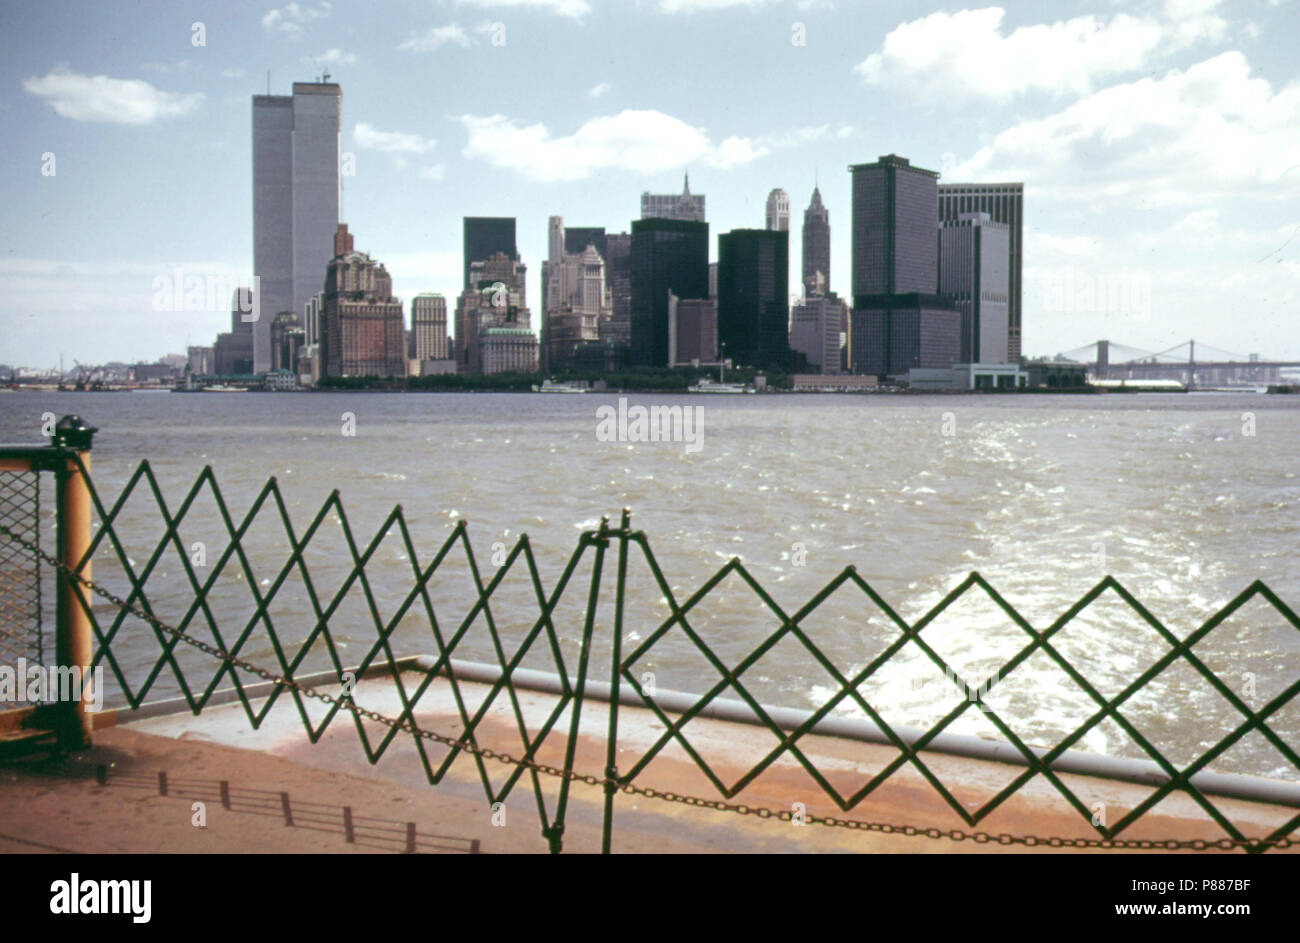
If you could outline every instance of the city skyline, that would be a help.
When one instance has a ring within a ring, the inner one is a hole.
[[[901,6],[863,11],[846,5],[643,3],[624,13],[581,1],[521,4],[478,0],[394,11],[378,32],[356,34],[351,3],[213,9],[196,46],[195,14],[151,16],[78,5],[0,13],[12,51],[0,68],[7,124],[6,197],[22,222],[0,266],[0,361],[38,367],[71,360],[147,360],[210,341],[229,326],[229,292],[217,305],[154,307],[155,282],[179,272],[206,280],[247,278],[253,256],[248,107],[253,94],[280,95],[328,71],[343,90],[343,220],[367,235],[367,251],[388,264],[397,298],[437,291],[452,300],[461,286],[461,217],[515,216],[519,251],[534,280],[540,276],[550,215],[619,233],[638,217],[641,193],[677,193],[687,172],[693,193],[707,194],[711,234],[763,226],[766,195],[780,187],[801,210],[817,185],[832,217],[832,290],[849,297],[849,165],[894,152],[940,172],[940,183],[1024,182],[1024,354],[1051,354],[1104,336],[1158,350],[1192,337],[1230,350],[1300,356],[1300,329],[1290,317],[1297,293],[1300,102],[1295,66],[1281,47],[1295,4],[1152,3],[1121,13],[1088,3],[933,13]],[[579,77],[553,76],[545,63],[569,55],[588,57]],[[502,56],[501,67],[455,81],[471,61]],[[771,74],[735,66],[744,54],[763,51]],[[86,27],[75,36],[62,30],[70,14]],[[914,50],[927,43],[949,55],[922,57]],[[110,16],[118,41],[103,46]]]

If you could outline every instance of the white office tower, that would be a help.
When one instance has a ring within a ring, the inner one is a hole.
[[[766,229],[776,231],[789,231],[790,205],[789,195],[783,189],[773,189],[768,196],[766,203]]]
[[[341,90],[338,84],[323,82],[294,83],[292,96],[252,96],[252,127],[254,274],[260,277],[260,317],[253,326],[255,374],[271,370],[270,325],[278,311],[302,312],[311,298],[323,290],[327,266],[334,255],[333,238],[339,222],[339,185]]]
[[[705,222],[705,196],[701,194],[691,194],[689,187],[689,177],[687,173],[684,177],[683,193],[679,194],[653,194],[647,191],[641,195],[641,219],[660,218]]]

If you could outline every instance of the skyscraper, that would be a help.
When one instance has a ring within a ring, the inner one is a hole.
[[[937,172],[912,167],[907,159],[887,154],[875,163],[852,165],[852,291],[855,307],[860,307],[858,299],[870,295],[917,293],[933,294],[937,288]]]
[[[790,367],[788,288],[788,232],[768,230],[742,229],[720,235],[718,254],[718,336],[720,352],[738,363],[763,369],[784,370]]]
[[[254,373],[253,346],[253,331],[255,324],[244,319],[252,309],[251,288],[240,287],[232,294],[231,311],[231,331],[218,334],[214,347],[214,364],[216,373],[223,376],[248,375]],[[272,318],[264,317],[268,324]]]
[[[949,367],[960,360],[960,318],[949,297],[938,295],[938,216],[937,172],[914,167],[904,158],[887,154],[874,163],[850,166],[853,177],[851,371],[882,376],[902,374],[911,368]]]
[[[332,257],[332,239],[339,220],[339,135],[341,112],[341,89],[336,83],[294,83],[292,96],[252,96],[252,127],[254,274],[259,277],[261,318],[253,325],[254,373],[271,370],[271,325],[273,316],[283,310],[301,312],[310,297],[323,289],[326,268]]]
[[[607,250],[606,244],[607,240],[605,229],[601,227],[564,227],[564,253],[577,254],[583,253],[588,245],[594,245],[598,253],[604,258]]]
[[[717,320],[716,305],[712,299],[680,299],[670,292],[669,299],[669,338],[670,365],[687,365],[694,362],[711,363],[717,358]]]
[[[431,360],[447,360],[450,356],[447,343],[447,308],[445,296],[437,293],[421,293],[412,300],[411,315],[413,339],[413,358],[420,361]]]
[[[631,270],[630,265],[631,237],[629,233],[611,233],[606,235],[605,246],[606,276],[611,296],[611,317],[605,338],[618,345],[625,347],[631,343]]]
[[[810,366],[824,374],[832,375],[841,373],[841,333],[847,329],[847,305],[833,293],[808,296],[794,306],[791,314],[790,345],[793,350],[802,353]]]
[[[606,278],[606,266],[598,247],[605,245],[604,229],[565,230],[561,216],[552,216],[549,221],[548,258],[543,264],[543,287],[540,356],[543,372],[571,369],[573,356],[582,344],[599,342],[601,325],[610,320],[612,304]]]
[[[819,285],[824,286],[820,290],[830,291],[830,237],[829,214],[821,199],[819,188],[815,186],[809,206],[805,209],[802,239],[802,282],[806,295],[819,294]],[[816,278],[819,272],[822,277],[820,281]]]
[[[956,220],[962,212],[987,212],[993,222],[1006,224],[1009,229],[1009,257],[1008,262],[1009,286],[1007,361],[1019,363],[1022,347],[1022,266],[1023,244],[1023,183],[991,183],[985,184],[953,183],[938,185],[939,221]]]
[[[297,315],[289,311],[278,312],[272,322],[271,336],[272,344],[272,371],[285,371],[296,374],[299,353],[304,345],[304,333]]]
[[[766,229],[776,231],[789,231],[790,201],[788,194],[781,188],[771,190],[766,201]]]
[[[958,219],[944,222],[940,228],[939,289],[942,294],[951,295],[961,316],[961,363],[1008,363],[1009,229],[1007,225],[991,221],[988,213],[961,213]]]
[[[688,175],[684,175],[684,188],[682,194],[653,194],[644,191],[641,197],[641,219],[659,218],[699,222],[705,222],[705,196],[698,194],[690,194]]]
[[[668,304],[670,290],[680,298],[690,299],[705,298],[708,294],[708,223],[660,218],[649,218],[632,222],[630,261],[630,339],[629,364],[636,366],[667,366],[669,357]]]
[[[531,315],[526,302],[526,266],[502,251],[472,264],[470,274],[472,288],[462,293],[458,301],[456,317],[456,356],[458,372],[478,374],[519,370],[529,372],[536,370],[538,363],[538,339],[531,329]]]
[[[324,375],[332,377],[354,376],[404,377],[406,373],[406,346],[402,302],[391,294],[391,277],[384,266],[363,253],[354,251],[345,225],[339,225],[334,245],[340,252],[329,263],[325,280],[325,299],[321,322]]]
[[[512,217],[463,217],[463,257],[464,279],[463,290],[468,291],[475,287],[471,284],[470,269],[473,263],[484,261],[502,252],[511,260],[519,260],[516,239],[516,220]]]

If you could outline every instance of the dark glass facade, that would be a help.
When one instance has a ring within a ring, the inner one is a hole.
[[[670,291],[680,298],[704,298],[708,296],[708,223],[652,218],[633,221],[629,261],[630,287],[630,337],[629,366],[666,366],[669,361],[668,295]]]
[[[518,260],[516,237],[516,220],[512,217],[463,217],[463,291],[470,291],[470,267],[473,262],[488,260],[497,253],[505,253],[510,260]]]
[[[608,234],[605,238],[604,256],[606,264],[606,279],[610,290],[612,310],[606,338],[625,347],[630,343],[631,331],[631,284],[630,265],[631,237],[628,233]]]
[[[906,374],[910,368],[946,368],[961,361],[961,316],[946,295],[914,294],[864,296],[852,315],[853,355],[852,372],[882,377]]]
[[[852,291],[855,307],[862,307],[857,299],[870,295],[922,293],[933,294],[937,289],[938,173],[911,166],[905,158],[889,155],[872,164],[855,165],[849,169],[853,176],[852,217]]]
[[[792,362],[789,344],[788,275],[789,232],[785,231],[746,229],[723,234],[719,238],[717,299],[719,348],[723,357],[730,357],[735,363],[767,370],[787,370]]]
[[[607,261],[606,254],[606,235],[604,227],[565,227],[564,232],[564,252],[570,254],[583,254],[588,244],[594,245],[601,257]]]

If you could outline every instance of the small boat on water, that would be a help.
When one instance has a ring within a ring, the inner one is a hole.
[[[223,384],[218,384],[203,388],[205,392],[231,393],[248,392],[248,388]]]
[[[558,393],[565,394],[584,393],[589,392],[585,386],[574,383],[558,382],[548,379],[540,385],[532,385],[533,392],[548,393]]]
[[[719,365],[719,378],[716,382],[709,379],[701,379],[695,384],[687,388],[687,392],[696,393],[725,394],[752,394],[756,392],[754,388],[743,383],[725,382],[725,368],[731,361],[723,360]]]
[[[756,390],[742,383],[731,383],[708,380],[701,380],[688,388],[688,392],[695,393],[728,394],[753,394]]]

